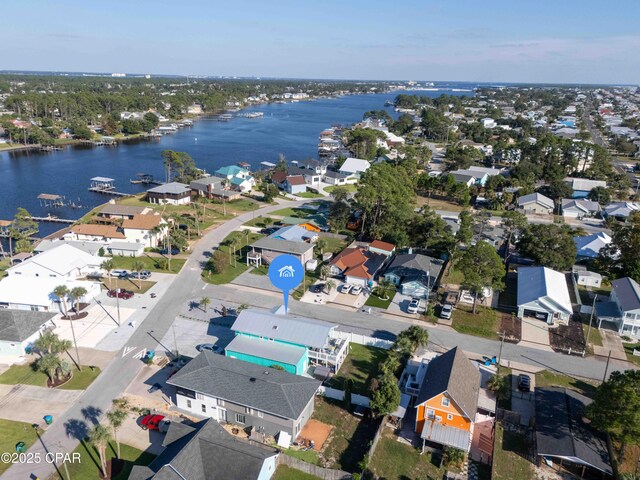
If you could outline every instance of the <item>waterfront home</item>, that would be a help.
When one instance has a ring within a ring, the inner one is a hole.
[[[71,227],[68,233],[63,236],[66,240],[84,241],[95,242],[109,243],[114,240],[125,240],[126,236],[117,226],[113,225],[85,224],[78,224]]]
[[[520,197],[517,202],[518,209],[527,214],[552,214],[554,209],[554,204],[553,200],[539,193],[533,193]]]
[[[55,326],[52,321],[57,313],[9,309],[0,309],[0,358],[3,362],[12,363],[19,360],[25,356],[27,348],[35,342],[42,332],[51,327]]]
[[[287,172],[289,176],[296,175],[296,176],[300,175],[304,177],[306,183],[310,185],[316,184],[320,183],[322,178],[322,174],[317,173],[315,170],[302,168],[294,166],[289,167]]]
[[[232,190],[224,183],[227,181],[217,176],[210,176],[191,181],[189,185],[194,195],[210,199],[214,199],[235,200],[241,198],[241,193],[236,190]]]
[[[103,259],[100,257],[92,255],[80,249],[74,247],[61,241],[60,244],[44,252],[31,257],[13,266],[6,270],[7,276],[18,276],[34,278],[37,277],[57,279],[68,279],[73,280],[83,277],[100,269],[100,265]]]
[[[415,404],[416,411],[415,432],[420,435],[424,447],[427,443],[441,446],[457,448],[466,452],[470,451],[474,425],[478,408],[478,400],[481,378],[478,370],[457,346],[445,353],[434,358],[426,365],[426,369]]]
[[[250,442],[228,433],[216,420],[208,419],[189,424],[172,422],[162,441],[163,451],[147,466],[135,465],[127,480],[164,480],[168,479],[211,480],[234,480],[238,479],[255,480],[269,480],[273,475],[277,467],[278,450],[255,442]]]
[[[365,287],[372,283],[375,277],[382,267],[387,259],[386,255],[370,251],[365,247],[350,247],[345,249],[330,261],[330,275],[343,277],[346,283]]]
[[[294,195],[300,193],[306,192],[307,185],[305,179],[302,175],[288,175],[284,182],[284,189],[289,193]]]
[[[408,253],[409,254],[396,255],[384,274],[384,279],[399,287],[400,292],[404,295],[420,298],[427,298],[430,291],[434,289],[444,263],[442,260],[420,254]]]
[[[610,236],[602,231],[594,234],[585,236],[579,236],[573,237],[577,252],[577,257],[585,259],[594,259],[598,257],[601,249],[610,244],[612,240]]]
[[[611,281],[612,288],[609,300],[605,302],[596,302],[596,315],[599,322],[598,326],[600,327],[603,321],[606,321],[616,329],[620,335],[625,335],[636,338],[640,338],[640,285],[633,279],[629,277],[625,277]]]
[[[556,321],[567,324],[573,311],[566,278],[564,274],[542,266],[533,266],[531,267],[519,267],[517,274],[517,297],[518,317],[522,319],[526,316],[545,321],[551,325]]]
[[[550,462],[555,462],[562,467],[567,468],[578,474],[583,478],[587,469],[589,475],[585,478],[613,478],[613,472],[606,439],[604,435],[593,428],[585,418],[586,408],[592,400],[570,389],[562,387],[535,387],[535,437],[536,451],[539,461]]]
[[[308,160],[303,160],[298,163],[299,168],[310,170],[314,172],[318,175],[322,176],[326,173],[327,169],[326,163],[318,160],[312,159],[306,159]]]
[[[601,210],[600,206],[597,202],[584,199],[562,199],[561,204],[561,210],[564,218],[574,218],[581,219],[587,217],[592,217],[598,214]]]
[[[0,283],[0,309],[4,308],[35,311],[60,311],[59,299],[53,295],[54,289],[62,284],[70,290],[76,287],[84,287],[88,293],[81,299],[82,303],[87,303],[100,293],[101,284],[96,282],[76,281],[65,278],[39,277],[16,275],[11,275],[4,278]]]
[[[228,165],[220,168],[214,172],[214,175],[221,178],[226,179],[233,188],[241,192],[249,192],[256,184],[255,178],[250,173],[248,169],[235,165]]]
[[[265,366],[278,365],[288,372],[300,375],[306,374],[310,365],[321,365],[337,373],[348,354],[348,341],[337,336],[335,332],[336,326],[315,320],[284,313],[283,307],[271,312],[254,309],[243,310],[237,318],[231,328],[235,333],[235,337],[225,349],[225,355],[256,364]]]
[[[593,188],[601,187],[602,188],[607,188],[607,184],[606,181],[586,179],[587,178],[578,178],[568,177],[563,180],[572,190],[572,198],[586,198]]]
[[[128,242],[140,244],[144,247],[154,248],[158,246],[168,232],[168,223],[158,214],[148,215],[136,215],[130,219],[125,219],[122,224],[122,229]]]
[[[167,204],[176,205],[189,204],[191,200],[191,190],[189,186],[185,184],[177,182],[170,182],[172,183],[163,184],[147,190],[147,202],[154,204]]]
[[[349,157],[351,158],[347,158],[339,169],[339,172],[349,177],[346,183],[356,183],[362,174],[368,170],[372,164],[367,160],[355,158]]]
[[[99,219],[131,219],[136,215],[145,215],[154,212],[150,207],[135,206],[118,204],[112,200],[100,209],[97,215]]]
[[[284,432],[296,438],[313,413],[315,395],[320,385],[320,381],[221,355],[205,350],[179,370],[166,384],[176,387],[176,407],[189,413],[212,418],[218,421],[233,424],[273,436]]]
[[[310,242],[285,240],[268,237],[263,237],[250,245],[251,249],[247,255],[247,265],[255,265],[268,264],[276,257],[283,254],[293,255],[304,265],[315,256],[313,254],[314,245]]]

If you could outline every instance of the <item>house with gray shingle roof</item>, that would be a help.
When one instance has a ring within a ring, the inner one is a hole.
[[[191,425],[173,422],[163,440],[162,445],[166,449],[147,466],[134,466],[128,480],[234,480],[238,479],[255,480],[267,480],[271,478],[277,467],[278,450],[254,442],[250,443],[228,433],[219,423],[209,418]]]
[[[266,366],[258,365],[207,351],[203,351],[166,382],[176,387],[176,404],[179,409],[191,413],[238,425],[242,427],[252,427],[258,432],[274,436],[283,430],[295,438],[310,418],[314,410],[314,399],[321,382],[311,378],[295,375]]]
[[[409,253],[409,254],[396,255],[384,274],[384,278],[400,288],[401,294],[421,298],[426,298],[430,290],[434,288],[443,265],[443,261],[420,254]]]
[[[7,309],[0,309],[0,357],[19,357],[25,354],[25,349],[31,344],[40,336],[40,332],[44,331],[49,326],[53,326],[52,319],[56,316],[56,312],[40,312],[27,310]]]
[[[603,302],[596,302],[596,314],[600,325],[603,320],[614,324],[620,335],[626,335],[631,337],[640,338],[640,286],[633,278],[625,277],[611,281],[612,288],[609,301]]]
[[[554,209],[554,201],[551,199],[539,193],[533,193],[531,194],[525,195],[519,198],[517,204],[519,209],[523,211],[523,213],[546,214],[552,214]]]

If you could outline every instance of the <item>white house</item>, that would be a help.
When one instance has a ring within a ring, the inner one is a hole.
[[[369,161],[363,159],[353,158],[351,157],[346,159],[342,166],[339,168],[339,172],[343,174],[343,175],[352,176],[359,180],[360,175],[369,169],[371,165]]]
[[[165,236],[168,230],[167,222],[158,214],[148,214],[144,215],[135,215],[130,219],[125,219],[122,224],[122,228],[128,242],[141,244],[145,247],[156,248]]]
[[[60,245],[32,257],[10,268],[6,271],[9,276],[16,276],[74,280],[96,271],[100,269],[100,265],[103,259],[97,256],[91,255],[79,249],[65,243],[61,243]]]
[[[562,199],[561,206],[563,218],[575,218],[579,219],[587,217],[593,217],[601,210],[598,202],[582,199]]]
[[[214,172],[214,175],[227,180],[232,187],[237,190],[243,192],[251,191],[256,184],[255,179],[246,168],[235,165],[222,167]]]
[[[613,323],[617,328],[620,335],[625,335],[640,339],[640,286],[635,280],[625,277],[612,281],[612,290],[608,302],[596,302],[596,312],[599,322],[606,321]]]
[[[584,258],[597,258],[601,249],[610,244],[612,240],[610,236],[602,231],[591,235],[583,236],[577,236],[573,238],[575,245],[576,243],[577,256]]]
[[[519,267],[518,272],[517,301],[519,319],[528,316],[544,320],[549,324],[559,321],[563,323],[567,323],[573,311],[566,279],[564,274],[541,266]]]
[[[577,284],[583,286],[596,288],[600,288],[602,283],[602,277],[599,273],[589,271],[585,269],[578,270],[574,270],[574,276]]]
[[[191,202],[191,188],[185,184],[177,182],[172,182],[152,188],[147,191],[147,199],[150,203],[179,205],[188,204]]]
[[[26,348],[34,342],[46,328],[53,325],[52,319],[57,315],[53,312],[35,312],[24,310],[4,309],[0,309],[0,361],[11,363],[24,357]]]
[[[491,129],[495,128],[497,125],[495,120],[491,118],[487,117],[488,118],[484,118],[479,122],[481,122],[484,128]]]
[[[518,209],[522,210],[524,213],[545,214],[552,214],[554,209],[554,204],[553,200],[539,193],[534,193],[522,196],[518,200]]]
[[[70,290],[76,287],[84,287],[88,293],[80,300],[85,304],[100,293],[100,283],[84,281],[73,281],[65,278],[47,277],[38,277],[15,275],[9,275],[0,282],[0,308],[7,308],[20,310],[43,311],[59,311],[58,299],[52,292],[57,286],[64,285]]]

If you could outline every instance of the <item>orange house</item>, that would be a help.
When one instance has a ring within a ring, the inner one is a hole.
[[[430,361],[416,401],[416,417],[415,430],[423,440],[423,445],[428,442],[461,449],[467,453],[470,449],[474,422],[477,410],[478,396],[480,385],[480,373],[471,363],[467,357],[456,347]]]

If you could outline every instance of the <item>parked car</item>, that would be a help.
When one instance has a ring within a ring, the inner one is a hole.
[[[117,297],[122,299],[127,300],[133,297],[134,296],[134,292],[128,290],[122,289],[118,289],[118,292],[114,289],[107,291],[107,296],[111,298],[115,298],[117,295]]]
[[[147,270],[142,270],[144,271],[136,272],[131,272],[128,276],[129,278],[146,280],[151,277],[151,272]]]
[[[413,298],[409,304],[407,308],[407,312],[413,314],[417,313],[421,306],[421,300],[416,298]]]
[[[326,225],[325,226],[321,226],[320,229],[321,232],[330,232],[331,229],[330,226]]]
[[[142,418],[141,424],[141,428],[144,430],[155,430],[164,433],[169,429],[170,421],[165,419],[165,416],[157,414],[150,414]]]
[[[220,346],[213,344],[207,343],[209,344],[204,344],[198,345],[196,346],[196,350],[200,352],[207,350],[216,353],[222,354],[223,350]]]
[[[267,227],[269,228],[264,228],[260,230],[260,232],[261,234],[270,235],[274,233],[278,230],[279,230],[279,227]]]
[[[116,269],[111,271],[111,276],[116,277],[123,279],[125,279],[129,276],[130,272],[124,269]]]
[[[177,247],[172,247],[171,250],[171,255],[177,255],[180,253],[180,249],[176,248]],[[168,255],[169,253],[168,247],[160,250],[160,253],[164,255]]]
[[[531,387],[530,377],[528,375],[524,374],[520,374],[518,377],[518,390],[525,392],[529,392]]]
[[[442,306],[440,313],[440,318],[446,319],[450,319],[452,315],[453,307],[451,304],[446,304]]]
[[[352,285],[348,284],[344,283],[346,284],[342,284],[339,289],[340,293],[346,294],[350,292],[352,288]]]
[[[362,292],[363,288],[362,286],[358,285],[354,285],[351,289],[349,293],[353,295],[358,295]]]
[[[325,285],[324,283],[320,283],[312,285],[311,285],[309,290],[313,293],[319,293],[323,292]]]

